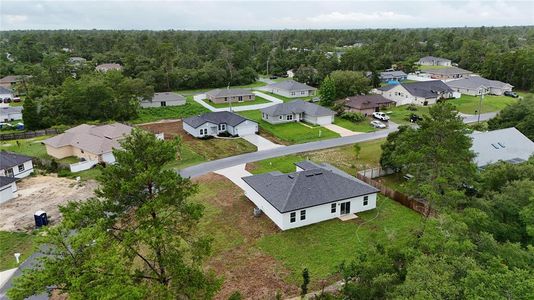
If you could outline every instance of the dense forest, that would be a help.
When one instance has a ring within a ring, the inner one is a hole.
[[[365,71],[379,71],[394,66],[407,72],[413,71],[415,61],[426,54],[449,58],[461,67],[477,72],[489,78],[508,82],[521,90],[534,90],[534,27],[522,27],[498,27],[430,29],[330,30],[236,31],[105,31],[95,30],[73,31],[10,31],[0,33],[0,75],[23,74],[33,75],[25,87],[29,97],[36,101],[53,101],[69,93],[66,89],[73,89],[75,84],[66,80],[73,77],[78,81],[88,81],[81,86],[104,82],[94,72],[95,65],[103,63],[119,63],[123,65],[124,80],[131,79],[139,80],[145,87],[136,82],[138,94],[131,94],[131,100],[154,92],[186,89],[220,87],[230,85],[242,85],[254,82],[260,74],[282,74],[293,68],[297,79],[318,86],[327,75],[336,70]],[[117,112],[111,116],[119,120],[131,118],[136,111],[129,109],[131,113]],[[88,61],[84,65],[69,63],[70,57],[82,57]],[[53,116],[48,116],[48,121],[41,126],[54,125],[68,120],[55,120]],[[94,113],[90,119],[111,117]],[[58,106],[41,103],[36,106],[54,107]],[[55,104],[70,102],[57,100]],[[89,92],[86,98],[95,97]],[[108,99],[113,92],[107,91]],[[110,103],[121,103],[116,101],[106,101]]]

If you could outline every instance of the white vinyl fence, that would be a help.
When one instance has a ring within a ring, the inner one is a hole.
[[[98,161],[94,161],[90,160],[88,161],[84,161],[72,164],[70,164],[70,171],[74,173],[90,169],[91,168],[97,164],[98,164]]]

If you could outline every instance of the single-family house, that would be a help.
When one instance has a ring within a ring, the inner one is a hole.
[[[23,178],[29,175],[33,172],[33,166],[32,157],[11,152],[4,151],[0,151],[0,176],[11,177],[18,179]]]
[[[159,93],[154,93],[154,96],[150,99],[145,99],[140,102],[140,106],[144,108],[153,107],[179,106],[186,104],[186,99],[182,95],[172,92],[163,92]]]
[[[316,95],[316,88],[307,85],[303,83],[298,82],[291,79],[270,84],[266,86],[266,90],[272,93],[283,96],[289,98],[294,98],[312,96]]]
[[[513,127],[485,132],[475,132],[469,135],[472,139],[472,145],[471,150],[476,154],[475,161],[476,164],[480,169],[490,164],[502,161],[513,163],[519,163],[527,161],[534,153],[534,142],[520,132],[520,131]]]
[[[460,93],[474,96],[483,94],[502,95],[506,92],[512,91],[513,87],[512,85],[500,81],[487,79],[480,76],[471,76],[469,77],[451,81],[445,82],[449,87],[455,91]]]
[[[63,133],[43,141],[47,151],[48,155],[58,159],[73,156],[90,161],[102,163],[115,163],[115,158],[112,152],[113,149],[120,149],[120,141],[131,133],[132,127],[119,123],[115,123],[99,126],[83,124],[67,130]]]
[[[376,94],[372,95],[359,95],[348,97],[344,99],[338,100],[337,103],[343,104],[345,111],[361,113],[366,116],[370,115],[374,112],[378,112],[383,108],[394,106],[396,105],[396,102],[385,98],[381,95]]]
[[[408,75],[405,72],[401,71],[387,71],[383,72],[380,72],[379,79],[380,77],[380,81],[385,82],[396,81],[400,82],[406,80]]]
[[[30,76],[26,75],[9,75],[0,79],[0,87],[3,87],[9,89],[13,89],[17,83],[21,81]]]
[[[15,193],[17,190],[16,181],[17,179],[13,177],[0,176],[0,204],[14,198],[15,197]]]
[[[0,122],[8,122],[22,119],[22,111],[23,107],[19,106],[14,107],[8,106],[3,106],[5,107],[0,107]]]
[[[293,78],[294,76],[294,70],[292,69],[290,69],[286,71],[287,77],[289,78]]]
[[[260,110],[262,114],[262,119],[272,124],[278,124],[283,123],[304,121],[313,124],[320,125],[333,124],[335,112],[325,107],[312,103],[299,100],[294,100],[292,101],[278,104],[267,107]]]
[[[419,65],[432,66],[450,66],[452,65],[452,61],[448,59],[437,57],[431,56],[427,56],[419,59],[420,60],[416,63]]]
[[[255,101],[255,94],[251,91],[247,89],[215,89],[210,91],[206,92],[207,99],[214,103],[231,103],[249,101]]]
[[[421,105],[425,106],[434,104],[439,100],[453,98],[453,90],[440,80],[433,80],[429,81],[423,81],[408,83],[402,83],[394,85],[389,85],[372,90],[374,93],[379,94],[388,99],[396,102],[397,106],[409,104]]]
[[[273,172],[244,177],[242,179],[249,186],[245,188],[245,195],[282,230],[286,230],[304,226],[335,218],[373,209],[376,207],[377,189],[328,164],[319,164],[309,161],[303,161],[296,164],[296,172],[286,174],[279,172]]]
[[[423,73],[427,74],[430,78],[434,79],[445,80],[449,80],[463,78],[473,75],[473,72],[456,67],[448,67],[450,68],[429,69],[422,71]]]
[[[114,70],[115,71],[122,71],[123,67],[122,65],[115,63],[103,63],[105,64],[100,64],[95,67],[95,70],[103,73]]]
[[[12,90],[8,88],[1,86],[0,87],[0,100],[9,99],[11,99],[10,100],[14,98],[14,94]],[[4,101],[0,101],[1,102],[3,102]]]
[[[255,134],[258,130],[258,123],[254,122],[234,113],[225,111],[219,112],[211,112],[183,119],[183,129],[193,136],[199,138],[212,136],[216,136],[220,134],[228,134],[234,136],[242,136]]]

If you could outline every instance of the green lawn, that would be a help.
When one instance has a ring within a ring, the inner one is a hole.
[[[257,244],[259,248],[282,262],[291,272],[287,280],[298,284],[301,280],[301,273],[304,268],[308,268],[313,282],[326,278],[337,270],[337,266],[344,261],[349,261],[362,253],[369,253],[372,244],[392,245],[390,244],[404,245],[414,238],[412,231],[418,227],[421,219],[418,214],[390,199],[380,196],[377,202],[377,209],[356,214],[360,217],[356,220],[342,222],[336,219],[286,231],[273,235],[266,236],[259,240]]]
[[[45,146],[40,142],[50,137],[51,136],[42,136],[30,139],[12,140],[0,142],[0,150],[10,151],[30,156],[35,157],[48,159],[51,157],[47,154]]]
[[[34,236],[26,233],[10,232],[0,231],[0,271],[2,271],[13,268],[17,267],[16,261],[13,253],[21,253],[20,262],[24,261],[33,251],[34,247],[33,241]]]
[[[481,113],[496,112],[501,110],[508,105],[517,102],[517,99],[509,97],[503,96],[486,95],[482,101],[481,109]],[[448,102],[456,106],[457,110],[463,113],[468,114],[476,114],[479,108],[480,102],[480,97],[467,95],[462,95],[461,98],[448,100]]]
[[[258,96],[256,96],[254,101],[249,101],[237,102],[231,103],[231,107],[243,106],[261,104],[268,103],[272,103],[272,101],[270,101]],[[216,108],[225,108],[230,107],[230,103],[214,103],[207,99],[202,100],[212,106]]]
[[[165,119],[178,119],[209,112],[209,110],[193,100],[192,96],[188,96],[186,104],[181,106],[174,106],[151,108],[143,108],[139,109],[138,117],[130,122],[135,124],[152,122]]]
[[[269,92],[265,91],[261,91],[261,92],[279,99],[285,102],[289,102],[294,100],[301,99],[299,100],[309,101],[313,98],[318,96],[312,96],[300,97],[290,98],[276,94]]]
[[[333,138],[339,137],[338,134],[320,126],[307,126],[298,122],[294,122],[274,125],[262,120],[261,117],[261,112],[257,109],[252,111],[247,111],[239,112],[239,114],[247,118],[258,122],[261,130],[263,130],[277,138],[283,141],[294,144]]]
[[[275,171],[279,171],[285,173],[295,172],[295,167],[294,163],[308,159],[317,162],[324,162],[329,163],[338,168],[354,176],[357,170],[365,169],[371,167],[375,167],[379,165],[380,156],[382,151],[381,146],[385,141],[385,139],[382,139],[359,143],[361,150],[357,158],[353,145],[344,146],[299,154],[273,158],[260,161],[249,164],[249,169],[252,174],[260,174]]]
[[[372,132],[376,130],[373,126],[370,125],[370,121],[367,118],[360,122],[356,123],[349,120],[341,118],[342,117],[335,117],[334,124],[352,131],[359,132]]]
[[[398,124],[410,124],[409,119],[410,115],[414,113],[421,117],[424,115],[428,114],[428,106],[413,106],[417,109],[415,111],[409,110],[408,111],[408,107],[413,107],[406,105],[401,105],[403,106],[389,107],[383,110],[388,113],[388,115],[392,121]]]

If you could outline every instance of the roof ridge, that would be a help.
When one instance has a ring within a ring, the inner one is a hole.
[[[300,173],[302,172],[295,172],[291,173],[282,175],[285,176],[296,175],[293,179],[292,177],[293,181],[292,184],[287,194],[285,201],[284,210],[286,210],[289,203],[289,199],[292,194],[293,190],[296,185],[296,184],[300,177]],[[282,176],[281,174],[280,176]]]

